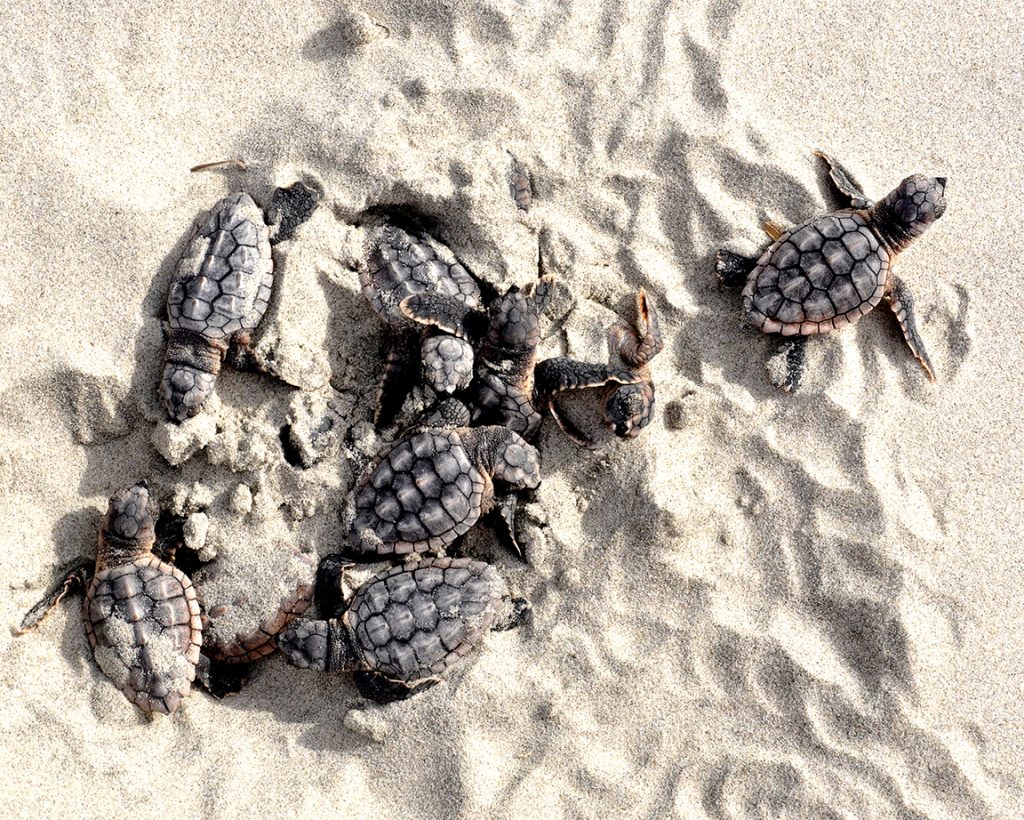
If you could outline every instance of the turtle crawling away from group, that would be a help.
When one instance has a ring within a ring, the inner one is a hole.
[[[845,169],[827,155],[818,154],[829,164],[832,183],[851,204],[848,208],[821,216],[784,231],[772,225],[765,226],[773,242],[757,261],[720,249],[716,262],[718,277],[725,285],[743,285],[743,315],[748,322],[764,332],[790,337],[783,349],[786,365],[783,373],[773,377],[773,382],[788,392],[797,389],[804,369],[806,337],[827,333],[856,322],[886,299],[900,324],[906,343],[932,382],[936,375],[916,326],[913,298],[906,284],[891,272],[895,258],[944,214],[946,179],[912,175],[878,203],[869,200]]]
[[[443,673],[481,643],[489,629],[508,629],[521,621],[529,608],[525,600],[511,598],[501,577],[491,565],[468,558],[432,558],[384,570],[363,585],[346,605],[340,592],[344,564],[334,555],[323,560],[318,579],[318,597],[327,620],[297,620],[278,637],[278,644],[290,664],[319,672],[351,671],[362,696],[383,702],[404,699],[435,684]]]

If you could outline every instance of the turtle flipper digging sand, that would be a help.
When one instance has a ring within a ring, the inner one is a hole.
[[[327,620],[298,620],[278,637],[278,645],[291,665],[322,672],[350,671],[362,696],[381,702],[400,700],[429,688],[454,664],[480,644],[488,630],[507,628],[522,620],[529,607],[523,599],[512,599],[493,566],[467,558],[432,558],[383,571],[361,587],[346,605],[341,592],[342,563],[330,556],[322,563],[317,582],[332,589],[318,591],[318,599],[336,607],[320,614]]]
[[[806,339],[856,322],[885,298],[896,315],[908,346],[932,382],[935,372],[917,330],[912,298],[905,284],[891,273],[894,259],[944,213],[946,179],[911,175],[877,204],[864,195],[846,170],[828,156],[819,154],[829,164],[832,183],[849,199],[852,207],[816,218],[781,233],[757,261],[720,249],[715,266],[721,283],[728,285],[746,283],[743,292],[743,313],[747,321],[764,332],[780,334],[788,339],[772,372],[772,382],[788,392],[798,389],[804,367]]]
[[[602,414],[606,426],[620,438],[635,437],[651,421],[655,398],[654,386],[649,364],[663,346],[657,313],[651,300],[641,287],[636,298],[636,318],[632,324],[619,320],[608,331],[609,361],[607,365],[588,364],[560,357],[542,361],[536,367],[536,392],[544,397],[549,411],[565,434],[582,446],[594,448],[597,442],[570,423],[558,409],[557,397],[560,392],[584,388],[605,387],[602,396]]]
[[[143,481],[113,496],[99,533],[94,573],[87,583],[83,616],[88,640],[100,669],[120,688],[127,698],[145,712],[173,713],[189,691],[200,659],[202,628],[199,603],[192,583],[184,573],[154,556],[156,505]],[[78,566],[45,600],[31,609],[22,624],[22,631],[33,628],[76,582],[84,582],[88,570]]]
[[[292,237],[297,227],[311,215],[319,200],[319,194],[298,181],[288,188],[275,190],[269,210],[272,226],[265,224],[263,214],[250,195],[243,192],[224,197],[197,228],[177,266],[167,299],[169,334],[160,394],[170,419],[180,422],[197,414],[212,391],[224,360],[231,354],[233,363],[246,364],[252,337],[269,304],[274,279],[271,245]]]

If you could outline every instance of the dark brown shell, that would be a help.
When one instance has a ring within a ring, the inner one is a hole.
[[[352,527],[354,544],[362,550],[382,554],[410,554],[441,549],[469,530],[479,518],[487,481],[471,460],[456,430],[426,429],[401,439],[382,456],[356,492],[356,513]]]
[[[785,232],[763,254],[748,279],[743,292],[743,310],[747,321],[764,331],[789,335],[809,335],[822,334],[857,321],[880,302],[885,292],[891,260],[889,254],[871,227],[865,211],[848,210],[820,217]]]
[[[184,573],[149,554],[132,562],[98,570],[85,595],[84,621],[88,639],[98,665],[132,702],[145,711],[172,713],[189,690],[194,679],[202,642],[202,625],[198,600],[190,580]]]
[[[348,629],[357,660],[366,670],[378,673],[389,679],[410,682],[440,674],[475,647],[494,623],[506,591],[504,583],[492,566],[466,558],[436,558],[392,569],[377,576],[362,587],[353,598],[342,620]]]
[[[437,293],[461,302],[468,308],[480,308],[481,294],[477,282],[447,248],[425,233],[411,234],[393,225],[385,223],[371,239],[366,269],[360,272],[359,278],[362,292],[374,311],[392,327],[419,330],[423,328],[402,312],[400,306],[403,299],[416,293]]]

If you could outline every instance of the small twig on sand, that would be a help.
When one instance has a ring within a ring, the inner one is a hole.
[[[190,169],[191,173],[230,168],[243,172],[247,170],[247,166],[244,160],[240,159],[229,159],[200,164],[195,166]]]

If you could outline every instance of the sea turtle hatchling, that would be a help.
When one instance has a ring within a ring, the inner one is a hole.
[[[517,551],[513,522],[516,490],[538,488],[541,478],[538,451],[510,429],[500,426],[469,427],[469,412],[457,400],[448,399],[424,423],[405,432],[400,438],[386,446],[362,474],[354,493],[355,512],[349,536],[353,551],[365,555],[389,556],[441,551],[469,531],[481,516],[497,506]]]
[[[562,356],[537,366],[537,348],[541,340],[540,317],[551,296],[555,277],[546,274],[525,290],[513,285],[501,296],[491,301],[485,312],[466,309],[428,293],[414,295],[403,300],[401,308],[409,315],[438,325],[442,330],[465,337],[482,336],[475,369],[475,378],[469,389],[474,424],[505,426],[529,440],[537,433],[552,395],[568,389],[616,384],[623,385],[641,382],[645,377],[634,368],[579,362]]]
[[[417,294],[430,294],[443,309],[451,303],[464,312],[478,309],[481,304],[481,292],[477,282],[445,246],[424,232],[410,232],[386,221],[371,233],[367,255],[367,265],[359,274],[361,290],[372,308],[391,330],[391,350],[381,377],[374,423],[385,426],[393,420],[419,368],[425,381],[440,395],[449,395],[466,387],[473,375],[473,349],[463,330],[454,333],[436,328],[439,317],[425,309],[420,317],[402,310],[403,300]]]
[[[253,333],[268,307],[274,280],[271,246],[291,237],[318,205],[319,194],[298,181],[288,188],[274,190],[268,215],[274,225],[266,225],[262,212],[249,194],[243,192],[226,196],[199,222],[178,264],[167,297],[169,335],[160,390],[161,399],[170,418],[180,422],[197,414],[212,391],[221,366],[230,351],[236,364],[247,363]]]
[[[83,616],[88,640],[98,665],[128,699],[145,712],[174,713],[195,678],[202,642],[202,623],[199,604],[193,584],[183,572],[153,555],[157,507],[144,481],[112,496],[99,533],[95,565],[91,580],[89,566],[79,565],[43,600],[28,612],[19,631],[33,629],[73,586],[80,584],[86,589]]]
[[[99,667],[145,712],[173,713],[194,679],[217,698],[238,691],[250,673],[247,664],[276,650],[276,635],[309,607],[313,598],[315,565],[306,554],[285,547],[262,557],[266,568],[274,577],[255,582],[250,575],[225,567],[221,558],[197,567],[191,577],[172,563],[180,546],[180,532],[158,535],[158,504],[145,481],[115,495],[100,529],[96,562],[79,562],[46,598],[31,609],[21,624],[21,633],[33,628],[72,587],[79,585],[86,590],[84,617],[87,634]]]
[[[744,319],[764,332],[791,337],[782,350],[786,364],[784,371],[772,377],[774,383],[788,392],[797,389],[804,369],[806,338],[853,324],[885,299],[896,315],[908,346],[933,382],[935,372],[916,327],[913,299],[905,283],[892,273],[893,260],[945,212],[946,179],[913,175],[903,180],[898,187],[876,204],[867,198],[846,170],[831,158],[819,153],[829,166],[832,183],[850,201],[850,207],[811,220],[784,231],[772,225],[765,226],[773,242],[757,261],[720,249],[715,263],[720,280],[729,286],[746,283],[743,292]]]
[[[655,402],[655,389],[649,363],[663,348],[658,318],[653,302],[642,287],[636,295],[636,317],[632,324],[620,319],[609,330],[607,336],[609,359],[608,366],[591,365],[560,357],[544,360],[537,365],[535,375],[538,392],[548,397],[546,404],[551,414],[565,434],[582,446],[593,448],[596,442],[570,422],[558,408],[557,395],[564,391],[593,387],[604,387],[601,397],[602,415],[606,426],[616,435],[623,438],[636,437],[652,418]],[[631,373],[634,382],[622,384],[611,375]]]
[[[492,565],[466,558],[433,558],[384,570],[362,585],[346,605],[341,592],[342,562],[330,555],[322,563],[317,586],[329,588],[319,598],[326,620],[297,620],[278,637],[278,644],[289,663],[305,669],[323,672],[350,671],[362,696],[383,702],[404,699],[435,684],[443,673],[480,644],[489,629],[508,629],[521,621],[528,611],[526,600],[510,598],[505,584]]]

